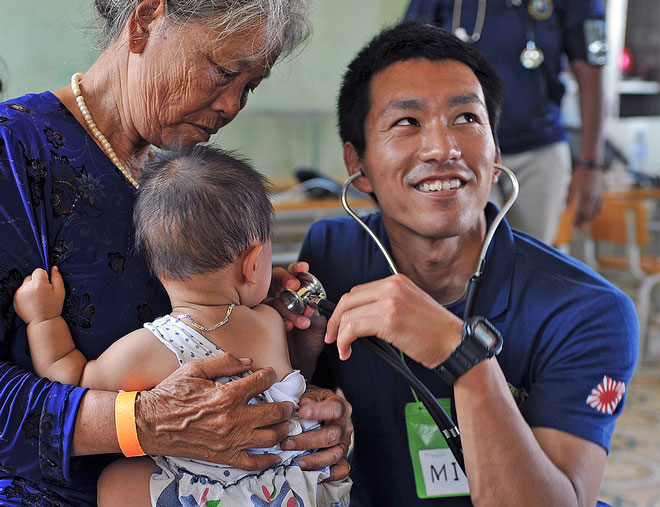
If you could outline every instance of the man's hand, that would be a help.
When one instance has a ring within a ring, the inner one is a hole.
[[[574,169],[572,179],[569,188],[567,200],[567,206],[575,205],[574,227],[578,227],[594,218],[599,212],[601,207],[603,190],[602,171],[597,169],[589,169],[581,167],[578,164]]]
[[[311,324],[309,316],[312,312],[308,308],[304,315],[298,315],[287,310],[279,296],[287,289],[296,290],[300,289],[300,281],[294,274],[309,271],[309,265],[305,262],[294,262],[288,266],[287,270],[280,268],[274,268],[272,273],[271,286],[269,290],[269,298],[266,302],[278,311],[282,317],[287,331],[295,329],[307,329]]]
[[[279,464],[279,458],[271,454],[251,455],[245,449],[271,447],[286,437],[291,428],[287,421],[294,413],[294,405],[289,402],[248,405],[248,400],[267,389],[276,381],[276,375],[271,368],[262,369],[247,377],[224,384],[209,379],[244,373],[250,368],[251,361],[237,359],[228,353],[185,364],[151,390],[141,392],[136,402],[136,420],[139,440],[143,449],[150,454],[181,456],[226,464],[246,470],[264,469]]]
[[[279,296],[286,288],[296,290],[300,288],[300,282],[294,274],[306,271],[310,268],[306,262],[295,262],[288,267],[288,271],[281,268],[274,268],[269,296],[272,296],[267,302],[280,313],[284,321],[287,332],[288,345],[291,363],[294,368],[299,369],[305,378],[310,379],[315,369],[317,360],[324,346],[324,340],[326,325],[326,319],[310,308],[306,308],[304,315],[298,315],[288,311]]]
[[[329,390],[310,385],[300,400],[299,418],[317,420],[324,423],[322,427],[316,430],[306,432],[285,439],[281,444],[282,449],[289,450],[318,449],[317,451],[298,458],[298,464],[305,470],[315,470],[330,465],[330,476],[327,481],[342,479],[349,475],[350,468],[347,459],[353,428],[351,420],[352,409],[349,403],[343,398]]]
[[[351,353],[351,345],[358,337],[375,336],[396,346],[410,357],[428,368],[433,368],[445,360],[461,341],[462,321],[439,304],[404,275],[399,274],[355,287],[341,298],[327,326],[326,343],[337,342],[340,359],[347,360]]]
[[[51,282],[46,271],[40,268],[35,269],[32,274],[26,277],[14,297],[14,307],[16,312],[23,321],[28,324],[33,323],[35,324],[52,319],[61,315],[65,294],[64,282],[57,267],[53,266],[51,270]]]

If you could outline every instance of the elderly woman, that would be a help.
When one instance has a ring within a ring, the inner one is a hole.
[[[292,404],[247,405],[248,400],[275,382],[274,371],[266,369],[225,386],[208,379],[245,372],[251,361],[225,355],[188,364],[153,389],[137,394],[134,405],[115,407],[117,394],[58,384],[32,374],[24,323],[15,316],[11,303],[15,290],[36,265],[48,269],[57,264],[68,290],[63,312],[78,348],[89,358],[96,357],[119,337],[170,310],[167,296],[133,247],[132,206],[142,164],[150,155],[150,148],[202,142],[232,120],[245,105],[249,95],[268,74],[277,57],[294,49],[309,33],[303,0],[96,0],[97,8],[106,21],[108,46],[84,75],[74,74],[70,85],[53,92],[29,95],[0,104],[0,360],[0,504],[5,505],[94,505],[97,474],[109,460],[103,454],[120,452],[116,421],[135,433],[143,452],[211,460],[246,469],[261,469],[277,463],[274,455],[249,455],[244,449],[271,446],[281,441],[284,449],[322,448],[298,460],[302,468],[313,469],[333,464],[331,480],[346,475],[348,466],[344,459],[350,432],[350,407],[331,392],[311,387],[301,401],[300,417],[326,421],[323,429],[287,438]]]

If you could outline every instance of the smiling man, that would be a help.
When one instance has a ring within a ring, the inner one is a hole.
[[[486,59],[447,32],[430,24],[406,23],[380,33],[358,54],[346,72],[339,98],[339,123],[348,173],[362,173],[355,186],[376,196],[381,211],[364,218],[389,249],[402,275],[391,276],[382,253],[351,218],[327,219],[312,226],[299,257],[324,284],[330,299],[339,303],[325,330],[318,318],[289,317],[296,328],[292,337],[309,344],[308,366],[322,385],[341,388],[354,408],[355,442],[352,458],[353,505],[532,505],[595,506],[610,440],[636,360],[638,323],[631,300],[587,267],[501,222],[487,253],[473,317],[463,320],[465,288],[478,263],[480,251],[497,210],[488,200],[491,186],[502,176],[494,164],[500,161],[496,132],[502,97],[501,83]],[[464,478],[440,437],[418,429],[423,416],[407,383],[365,348],[357,337],[375,335],[404,351],[406,363],[435,396],[453,404],[461,435],[468,480]],[[326,344],[315,364],[324,331]],[[294,270],[307,268],[302,262]]]

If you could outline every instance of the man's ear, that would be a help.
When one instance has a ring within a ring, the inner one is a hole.
[[[501,170],[496,167],[495,166],[492,178],[492,184],[494,185],[498,183],[499,177],[501,173]],[[495,163],[497,164],[501,164],[501,155],[499,147],[498,146],[495,159]]]
[[[356,188],[365,193],[373,193],[372,185],[364,171],[362,162],[355,147],[349,142],[344,143],[344,162],[350,176],[359,172],[362,173],[363,177],[356,179],[353,183]]]
[[[145,50],[150,34],[150,29],[158,18],[166,16],[166,0],[141,0],[131,16],[128,23],[129,35],[129,48],[132,53],[136,54],[140,54]]]
[[[242,266],[242,274],[244,279],[248,284],[253,285],[256,283],[255,273],[257,269],[257,265],[260,255],[264,248],[263,244],[249,246],[244,254]]]

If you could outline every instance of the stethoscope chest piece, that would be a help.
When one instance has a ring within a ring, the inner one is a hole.
[[[280,296],[287,309],[293,313],[301,315],[304,313],[306,306],[310,306],[314,308],[319,299],[326,299],[326,293],[320,281],[314,276],[307,272],[297,273],[296,276],[300,281],[301,285],[297,291],[290,289],[285,290]]]
[[[536,69],[543,63],[544,59],[544,55],[541,49],[536,46],[534,40],[528,40],[525,47],[520,55],[520,61],[523,67],[527,69]]]

